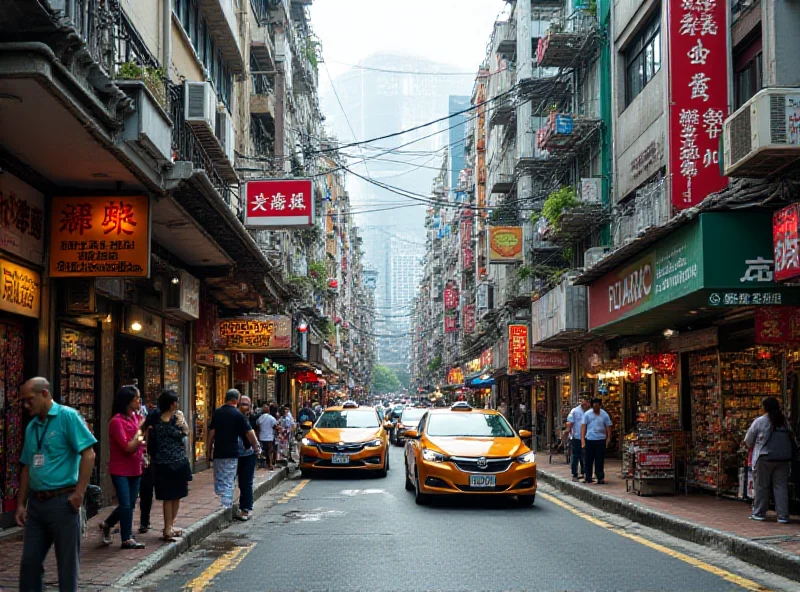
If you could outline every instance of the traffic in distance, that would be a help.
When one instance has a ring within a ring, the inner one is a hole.
[[[425,505],[432,496],[470,494],[516,497],[520,506],[534,505],[537,486],[535,453],[524,442],[533,435],[527,430],[515,431],[503,415],[495,410],[474,408],[462,401],[447,407],[430,408],[399,403],[388,407],[380,405],[375,407],[361,406],[353,401],[346,401],[341,406],[327,407],[314,424],[308,421],[301,424],[305,434],[301,441],[299,467],[304,477],[344,470],[371,472],[385,478],[390,468],[389,445],[405,446],[403,471],[406,491],[414,492],[416,504]]]

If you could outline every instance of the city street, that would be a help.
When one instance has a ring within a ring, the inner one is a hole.
[[[139,583],[143,590],[339,590],[795,590],[796,584],[707,550],[625,522],[540,487],[534,508],[518,508],[514,501],[445,498],[427,507],[415,505],[412,494],[403,490],[402,450],[392,449],[392,469],[387,479],[347,475],[307,480],[296,477],[256,504],[254,520],[235,524]]]

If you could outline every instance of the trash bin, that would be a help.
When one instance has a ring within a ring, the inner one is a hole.
[[[90,519],[98,513],[101,506],[101,497],[102,491],[99,486],[90,484],[87,487],[84,504],[85,504],[87,520]]]

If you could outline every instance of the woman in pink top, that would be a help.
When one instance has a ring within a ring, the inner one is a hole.
[[[119,504],[108,518],[100,524],[104,544],[111,545],[111,529],[119,521],[122,541],[121,549],[140,549],[146,546],[138,542],[132,536],[133,515],[142,473],[142,458],[144,450],[141,428],[142,421],[138,411],[141,405],[140,392],[135,386],[122,386],[116,394],[112,409],[112,418],[109,424],[109,434],[110,450],[109,471]]]

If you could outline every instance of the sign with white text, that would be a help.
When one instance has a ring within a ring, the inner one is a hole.
[[[728,114],[728,74],[727,25],[728,3],[711,0],[672,0],[668,5],[668,33],[670,90],[669,113],[669,171],[672,176],[672,203],[677,211],[692,207],[702,202],[707,196],[724,188],[728,182],[727,177],[722,176],[719,165],[719,139],[724,121]]]
[[[39,273],[25,267],[0,259],[0,310],[31,317],[38,318],[40,313],[40,303],[41,281]]]
[[[244,193],[246,201],[245,216],[245,226],[252,228],[301,228],[313,226],[315,219],[313,184],[311,179],[270,179],[249,181],[244,184]]]

